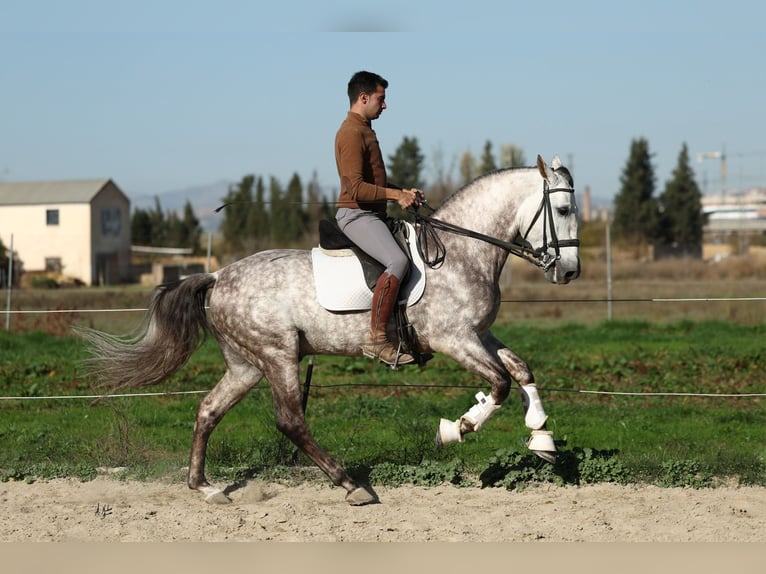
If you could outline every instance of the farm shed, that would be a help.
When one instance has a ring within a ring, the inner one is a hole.
[[[26,273],[45,273],[90,285],[104,285],[115,284],[128,280],[130,271],[130,200],[111,179],[83,180],[24,182],[0,182],[0,240],[9,248],[12,235],[14,250],[21,261]]]

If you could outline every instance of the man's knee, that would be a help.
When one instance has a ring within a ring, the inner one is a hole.
[[[404,255],[400,258],[397,258],[391,261],[391,263],[387,267],[385,271],[393,275],[400,281],[402,280],[406,273],[409,265],[408,259]]]

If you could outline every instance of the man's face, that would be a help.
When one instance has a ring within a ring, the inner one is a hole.
[[[382,112],[387,106],[385,102],[385,88],[379,85],[374,93],[364,94],[361,96],[364,104],[364,110],[366,119],[371,120],[376,119],[380,116]]]

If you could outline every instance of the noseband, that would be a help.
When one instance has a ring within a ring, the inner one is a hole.
[[[566,247],[579,247],[579,239],[559,240],[553,222],[553,210],[549,194],[559,192],[574,193],[574,189],[562,187],[550,188],[548,182],[544,179],[543,197],[536,213],[526,231],[519,242],[508,242],[477,232],[466,229],[419,213],[418,209],[414,208],[415,220],[418,225],[417,248],[425,263],[435,269],[441,267],[447,251],[433,229],[439,229],[452,233],[481,240],[501,248],[536,265],[546,272],[560,257],[560,249]],[[543,222],[543,246],[534,250],[526,238],[542,214]],[[553,248],[555,255],[548,253],[549,248]],[[431,250],[434,254],[433,258],[428,255]],[[429,249],[429,244],[434,244],[433,249]],[[425,204],[433,212],[434,210]]]

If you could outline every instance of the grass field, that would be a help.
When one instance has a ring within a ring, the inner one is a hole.
[[[539,480],[567,483],[611,481],[700,486],[726,481],[766,485],[766,413],[763,398],[741,395],[766,393],[766,360],[764,352],[766,305],[764,298],[766,285],[759,273],[719,267],[714,275],[706,264],[684,264],[672,269],[650,265],[617,267],[613,282],[612,321],[607,319],[606,283],[598,277],[604,266],[595,261],[581,279],[565,287],[548,285],[535,271],[513,265],[495,333],[529,363],[535,373],[561,453],[556,467],[547,466],[527,452],[521,405],[515,394],[479,434],[469,435],[465,443],[436,452],[433,440],[439,418],[456,419],[472,405],[474,393],[487,385],[444,357],[437,357],[424,368],[391,372],[365,359],[316,357],[307,416],[316,439],[356,474],[377,483],[478,483],[511,488]],[[127,476],[183,476],[199,394],[103,399],[32,398],[93,395],[97,391],[80,376],[78,361],[85,353],[82,342],[69,334],[72,322],[124,334],[137,324],[150,292],[134,286],[126,289],[28,290],[14,292],[14,310],[58,310],[53,314],[17,313],[11,316],[11,329],[0,334],[0,396],[27,398],[0,401],[0,479],[31,479],[58,476],[94,477],[97,467],[124,467]],[[226,416],[210,441],[209,471],[212,476],[233,479],[249,476],[292,477],[308,464],[275,429],[269,386],[263,383]],[[209,340],[183,369],[155,392],[203,392],[211,388],[223,374],[223,363],[213,342]]]

